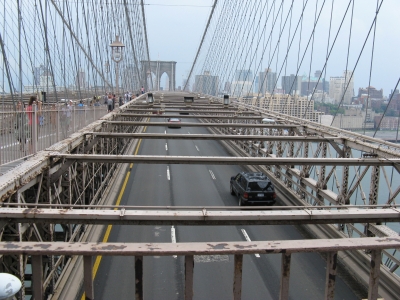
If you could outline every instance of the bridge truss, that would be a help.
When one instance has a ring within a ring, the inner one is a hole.
[[[200,225],[212,221],[212,210],[219,209],[231,215],[227,218],[215,221],[216,224],[247,224],[259,219],[261,224],[272,224],[274,219],[283,224],[318,224],[325,232],[327,238],[354,239],[372,237],[397,240],[395,229],[399,220],[396,200],[400,191],[398,177],[400,153],[398,145],[277,113],[273,113],[233,101],[229,106],[222,104],[222,100],[210,97],[196,99],[189,108],[182,102],[183,94],[156,94],[154,104],[145,103],[145,96],[141,96],[51,147],[39,152],[16,168],[0,177],[1,221],[1,240],[3,244],[1,263],[2,270],[16,275],[25,283],[32,279],[32,252],[16,251],[7,251],[7,242],[16,243],[23,249],[26,242],[35,242],[47,244],[88,242],[96,224],[109,224],[123,220],[128,224],[155,224],[162,221],[171,224],[189,224],[195,220]],[[285,220],[280,212],[272,213],[263,220],[264,211],[252,213],[236,212],[236,208],[211,208],[117,207],[113,206],[116,198],[112,193],[112,186],[118,184],[117,177],[128,164],[132,163],[239,164],[251,169],[265,172],[275,184],[284,203],[302,207],[302,212],[290,212]],[[206,126],[212,135],[162,135],[168,139],[218,139],[232,153],[233,157],[186,157],[130,155],[141,139],[162,137],[142,132],[145,126],[167,126],[158,120],[182,109],[191,114],[180,117],[200,119],[202,124],[182,122],[182,126]],[[37,248],[34,253],[47,256],[40,260],[42,279],[40,286],[45,295],[53,295],[59,292],[66,280],[69,268],[77,259],[71,254],[52,252]],[[400,262],[394,247],[380,248],[382,252],[380,292],[395,291],[399,281],[396,271]],[[370,251],[366,244],[352,257],[360,261],[370,261]],[[32,287],[23,287],[20,298],[32,294]],[[78,219],[80,208],[99,217],[82,216]],[[276,124],[262,124],[264,117],[275,118]],[[110,211],[101,211],[103,207],[116,209],[111,215],[118,216],[116,221],[110,215]],[[128,219],[132,210],[141,212]],[[170,214],[171,209],[183,210],[183,212]],[[386,226],[386,221],[395,226]]]

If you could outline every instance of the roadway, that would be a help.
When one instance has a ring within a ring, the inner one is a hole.
[[[132,168],[131,174],[120,205],[173,206],[237,206],[237,198],[229,193],[229,178],[242,170],[239,166],[185,165],[135,164]],[[169,226],[113,226],[107,242],[203,242],[259,240],[287,240],[304,238],[294,226],[275,226],[179,226],[173,229]],[[144,257],[144,299],[184,299],[184,257]],[[195,257],[194,278],[194,299],[232,299],[233,281],[233,256],[205,256]],[[242,299],[279,299],[281,256],[277,254],[262,255],[245,255],[243,263],[243,276]],[[134,257],[103,257],[94,283],[96,299],[133,299],[135,292]],[[318,253],[292,254],[290,285],[290,299],[324,299],[326,262]],[[191,140],[150,140],[141,141],[137,154],[145,155],[228,156],[227,152],[217,141]],[[210,133],[204,128],[182,128],[148,127],[147,132],[155,133],[206,134]],[[336,279],[335,299],[359,299],[340,277]]]

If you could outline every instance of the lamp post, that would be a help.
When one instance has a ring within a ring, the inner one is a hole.
[[[105,63],[105,70],[106,76],[106,80],[109,81],[109,77],[108,74],[110,71],[110,65],[108,59]]]
[[[120,40],[119,42],[119,37],[117,34],[115,40],[111,45],[110,43],[110,46],[112,50],[112,59],[116,64],[116,80],[117,94],[117,98],[119,95],[119,63],[122,59],[123,58],[122,54],[122,50],[125,46],[124,45]]]

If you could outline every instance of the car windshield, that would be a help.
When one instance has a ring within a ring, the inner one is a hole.
[[[271,182],[267,181],[255,181],[253,182],[249,182],[248,186],[248,190],[253,191],[272,191],[272,186]]]

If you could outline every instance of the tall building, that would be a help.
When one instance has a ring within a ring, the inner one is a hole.
[[[301,90],[301,80],[302,80],[301,76],[296,76],[293,74],[289,75],[291,76],[283,76],[281,77],[282,87],[284,91],[285,94],[292,95],[299,95]]]
[[[342,104],[351,104],[351,101],[354,94],[354,77],[352,77],[352,71],[344,71],[343,76],[337,77],[330,77],[329,92],[329,96],[335,100],[335,104],[338,104],[342,102]]]
[[[195,77],[195,81],[193,91],[205,94],[212,95],[216,96],[218,93],[218,85],[219,83],[218,76],[212,76],[209,71],[204,71],[204,75],[196,75]]]
[[[277,75],[276,72],[272,72],[272,70],[267,68],[264,72],[259,72],[259,82],[258,89],[256,92],[261,94],[264,95],[268,92],[268,93],[272,94],[274,91],[277,79]]]
[[[245,97],[249,95],[250,93],[252,96],[252,92],[251,90],[252,86],[252,82],[250,81],[236,81],[232,82],[231,92],[232,96],[239,97]]]
[[[78,88],[78,87],[82,89],[82,88],[86,88],[86,83],[85,72],[81,69],[80,69],[77,74],[75,82],[76,87]]]
[[[303,96],[309,96],[318,92],[323,93],[328,93],[329,91],[329,82],[324,79],[326,78],[322,78],[322,72],[318,69],[313,76],[304,75],[302,76],[301,89],[300,95]]]
[[[253,81],[253,74],[251,70],[236,70],[235,75],[235,81]]]
[[[40,79],[41,75],[47,71],[44,65],[40,65],[39,67],[35,67],[34,70],[34,85],[40,85]]]

